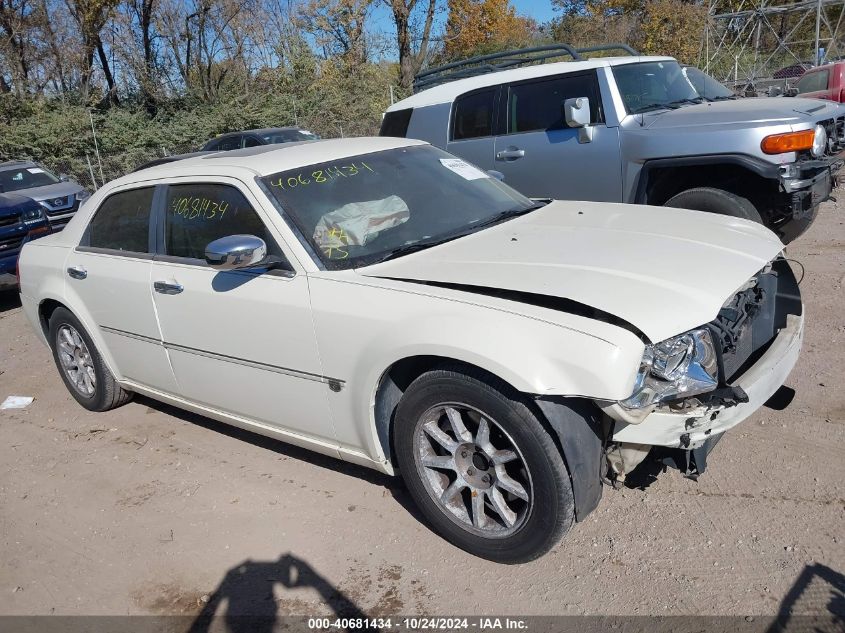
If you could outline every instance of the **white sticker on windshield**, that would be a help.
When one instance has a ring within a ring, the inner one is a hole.
[[[443,166],[467,180],[474,180],[482,178],[489,178],[490,176],[484,172],[460,159],[447,159],[441,158],[440,161]]]
[[[29,168],[26,170],[30,173],[35,174],[44,173],[44,170],[40,168]]]
[[[300,132],[306,135],[313,135],[313,132],[310,131],[305,129],[300,129]]]

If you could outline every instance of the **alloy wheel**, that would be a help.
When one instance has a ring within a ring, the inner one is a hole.
[[[77,392],[86,397],[94,396],[96,389],[96,374],[91,355],[84,340],[76,329],[72,325],[64,324],[58,328],[56,336],[57,352],[62,367],[74,388]]]

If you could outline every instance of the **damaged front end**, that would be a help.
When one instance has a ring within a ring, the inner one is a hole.
[[[650,454],[680,469],[688,476],[696,476],[704,471],[707,454],[724,432],[744,419],[765,402],[779,389],[797,359],[803,330],[802,304],[797,281],[787,261],[778,257],[734,293],[710,323],[665,341],[647,346],[632,394],[622,401],[599,403],[606,416],[607,458],[611,478],[620,481]]]

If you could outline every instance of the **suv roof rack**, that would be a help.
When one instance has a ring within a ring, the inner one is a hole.
[[[564,56],[570,57],[574,61],[584,60],[583,54],[616,50],[638,57],[638,52],[626,44],[614,43],[575,49],[569,45],[563,43],[530,48],[518,49],[474,57],[440,66],[420,73],[415,76],[413,87],[414,92],[452,81],[507,69],[515,68],[544,62],[549,59]]]

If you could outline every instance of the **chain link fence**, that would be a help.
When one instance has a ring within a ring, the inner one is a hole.
[[[95,191],[105,183],[129,173],[148,162],[163,157],[195,151],[195,147],[188,145],[181,146],[136,148],[119,152],[102,152],[96,147],[86,151],[84,155],[69,159],[58,159],[48,158],[40,161],[53,172],[66,176],[82,185],[91,192]]]

